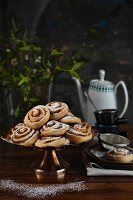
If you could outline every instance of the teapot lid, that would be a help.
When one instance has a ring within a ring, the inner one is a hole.
[[[104,81],[105,74],[105,70],[101,70],[103,69],[99,70],[100,79],[94,79],[90,81],[90,86],[89,87],[94,90],[96,91],[103,92],[110,92],[114,91],[114,84],[112,82],[105,80]]]

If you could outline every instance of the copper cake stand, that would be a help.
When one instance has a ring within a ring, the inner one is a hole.
[[[1,139],[8,143],[12,144],[12,145],[25,148],[39,151],[43,152],[43,153],[42,157],[33,164],[33,167],[36,175],[57,175],[57,176],[65,172],[70,166],[70,164],[63,160],[61,156],[58,154],[59,150],[67,149],[70,148],[78,146],[80,146],[91,141],[91,140],[87,142],[79,143],[75,144],[71,144],[60,147],[47,147],[41,148],[33,146],[26,147],[26,146],[16,144],[11,142],[10,138],[9,140],[10,131],[10,129],[7,133],[3,133],[3,134],[1,137]],[[92,130],[93,136],[92,138],[94,138],[98,133],[97,129],[95,129],[94,126]]]
[[[70,166],[69,163],[68,163],[62,159],[62,158],[58,153],[58,151],[62,149],[62,147],[60,148],[48,148],[48,147],[44,150],[43,148],[43,152],[44,151],[42,156],[34,165],[34,169],[36,174],[40,174],[57,175],[63,173],[65,173],[66,169]]]

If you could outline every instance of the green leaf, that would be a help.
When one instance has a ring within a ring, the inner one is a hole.
[[[76,78],[81,81],[80,77],[76,71],[71,70],[68,72],[72,75],[71,76]]]
[[[20,50],[23,51],[30,51],[31,50],[31,46],[29,45],[28,45],[21,47]]]
[[[24,67],[29,74],[31,70],[30,69],[28,66],[24,65]]]
[[[21,73],[19,75],[20,80],[21,79],[25,76]]]
[[[23,37],[23,41],[27,41],[27,29],[26,29],[24,34]]]
[[[72,70],[76,70],[81,67],[84,63],[85,62],[79,62],[75,64],[74,64],[72,68]]]
[[[24,83],[27,82],[28,82],[29,78],[30,77],[23,77],[19,83],[18,82],[18,86],[19,86]]]
[[[41,47],[38,47],[34,45],[32,45],[32,49],[37,52],[40,52],[41,51]]]
[[[64,55],[64,53],[63,52],[56,49],[52,49],[51,54],[50,55],[54,57],[54,56],[57,57],[55,56],[59,57]]]
[[[12,43],[14,43],[15,46],[17,42],[17,39],[13,31],[10,31],[10,39]]]
[[[38,102],[39,100],[39,99],[31,97],[30,99],[29,97],[30,102]]]
[[[66,71],[67,72],[71,70],[67,69],[61,67],[57,65],[55,69],[55,70],[62,71]]]
[[[15,117],[18,117],[19,116],[20,108],[20,107],[19,104],[15,110]]]
[[[11,21],[12,19],[12,25],[15,32],[17,29],[14,19],[12,17]]]
[[[24,95],[24,102],[27,102],[28,98],[28,95]]]
[[[19,81],[19,78],[18,77],[14,77],[14,82],[16,85]]]
[[[42,77],[44,79],[49,79],[50,77],[50,73],[46,72],[45,72]]]

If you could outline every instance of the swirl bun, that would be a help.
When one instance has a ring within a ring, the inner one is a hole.
[[[67,104],[66,104],[62,102],[51,102],[46,105],[48,108],[50,112],[50,119],[57,120],[61,119],[64,115],[65,116],[68,111],[68,107]]]
[[[24,123],[25,125],[34,129],[38,129],[44,125],[49,119],[50,115],[49,109],[45,106],[43,105],[40,105],[33,107],[26,115],[24,119]]]
[[[77,117],[74,115],[69,111],[64,117],[59,120],[60,122],[68,124],[80,124],[81,123],[81,119]]]
[[[81,124],[76,124],[70,127],[70,128],[66,133],[66,138],[68,138],[69,139],[71,143],[79,143],[83,142],[88,141],[91,139],[92,139],[91,125],[86,122],[82,122]]]
[[[133,161],[133,155],[128,149],[120,148],[115,148],[114,150],[106,152],[108,153],[106,154],[108,159],[113,161],[124,162],[129,162]]]
[[[66,138],[64,137],[44,137],[40,138],[36,141],[35,146],[42,148],[45,147],[60,147],[66,145],[67,145],[71,142]]]
[[[20,123],[16,124],[12,129],[11,127],[11,132],[14,133],[14,131],[15,131],[20,128],[26,125],[23,124],[25,123]]]
[[[7,134],[7,139],[10,140],[11,140],[13,135],[16,130],[26,125],[23,124],[25,123],[18,123],[18,124],[11,128],[11,129],[8,135]]]
[[[69,125],[64,124],[54,120],[50,120],[52,121],[47,122],[47,124],[46,124],[41,128],[40,133],[41,131],[41,136],[58,136],[62,135],[69,129]]]
[[[26,146],[30,146],[34,144],[37,140],[39,136],[39,131],[32,129],[31,128],[26,126],[23,126],[21,127],[17,129],[16,129],[12,135],[12,142],[20,145]]]

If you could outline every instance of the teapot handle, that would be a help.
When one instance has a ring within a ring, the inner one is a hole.
[[[120,81],[116,84],[115,89],[115,94],[117,94],[117,90],[120,85],[121,85],[124,91],[125,99],[125,103],[124,107],[122,111],[119,115],[119,117],[122,117],[125,113],[127,109],[129,100],[128,95],[128,93],[126,85],[123,81]]]

